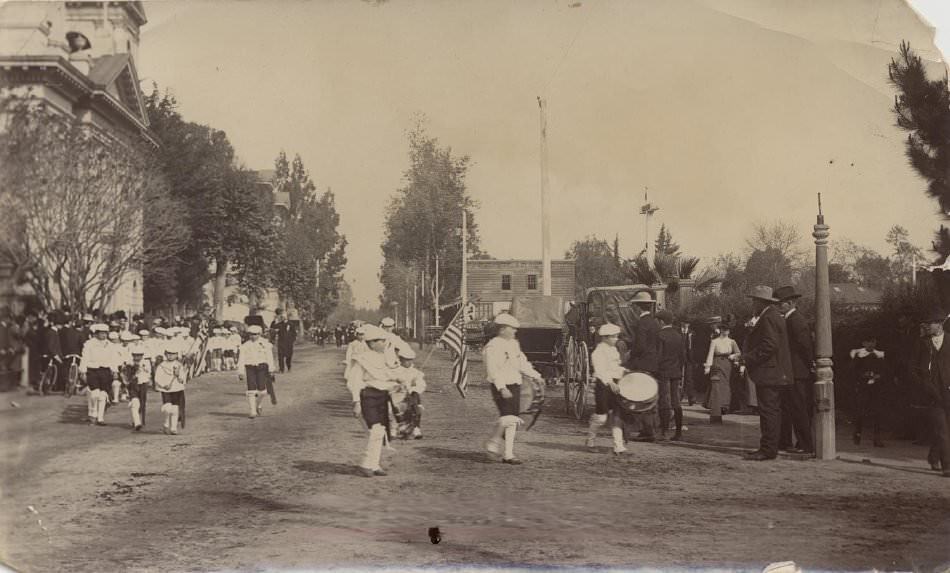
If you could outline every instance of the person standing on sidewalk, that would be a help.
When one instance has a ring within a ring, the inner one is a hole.
[[[935,310],[923,319],[927,334],[913,360],[910,375],[917,394],[916,402],[925,408],[931,432],[932,444],[927,457],[932,469],[942,471],[943,477],[950,477],[950,346],[945,335],[944,322],[947,318],[945,313]]]
[[[522,351],[519,343],[515,336],[520,324],[516,318],[506,313],[502,313],[493,320],[498,334],[488,342],[483,350],[483,354],[487,379],[491,386],[492,395],[499,412],[499,416],[492,434],[485,445],[485,449],[493,456],[500,454],[503,445],[504,451],[501,461],[508,464],[522,464],[514,455],[514,445],[517,427],[524,422],[520,417],[520,394],[523,375],[539,381],[543,378],[532,366]]]
[[[853,440],[856,445],[860,445],[865,421],[869,421],[872,427],[873,435],[873,446],[878,447],[885,447],[880,437],[880,418],[883,405],[885,380],[885,353],[876,349],[876,338],[869,334],[863,337],[861,348],[851,350],[850,355],[855,386],[855,399],[856,403],[855,428]]]
[[[814,383],[812,377],[812,365],[814,361],[814,350],[811,330],[806,319],[796,307],[796,300],[802,296],[791,286],[783,286],[775,291],[775,298],[779,300],[778,310],[784,315],[794,380],[792,387],[787,390],[787,400],[783,401],[782,412],[782,422],[779,449],[795,453],[814,453],[812,422],[814,406]],[[796,443],[793,448],[792,441],[793,429]]]
[[[785,321],[775,306],[779,301],[773,296],[772,287],[755,285],[747,296],[752,299],[754,309],[753,326],[746,339],[743,357],[749,376],[755,385],[759,411],[761,436],[759,449],[746,455],[744,459],[758,461],[771,460],[777,457],[781,425],[781,407],[783,396],[793,384],[793,374]]]
[[[363,476],[368,477],[388,475],[381,467],[382,450],[390,423],[389,416],[390,391],[396,387],[398,370],[387,365],[384,351],[388,335],[384,330],[371,324],[363,327],[365,341],[369,350],[356,355],[347,380],[347,386],[351,393],[353,401],[354,416],[362,419],[369,430],[368,441],[363,459],[359,467]]]
[[[659,378],[659,343],[658,336],[660,328],[659,323],[652,313],[656,304],[650,292],[646,291],[640,291],[633,296],[630,302],[638,311],[638,319],[634,330],[632,344],[626,367],[632,371],[644,372],[657,379]],[[639,426],[639,433],[636,440],[651,442],[655,440],[655,429],[657,414],[655,408],[649,412],[641,414],[633,414],[632,416]]]
[[[267,381],[274,369],[273,346],[261,336],[262,328],[257,325],[250,325],[247,330],[250,338],[240,346],[237,368],[239,382],[246,380],[246,394],[249,410],[249,417],[253,419],[262,413],[264,396],[266,393]]]
[[[658,336],[659,349],[658,382],[659,387],[658,400],[661,439],[665,441],[670,424],[671,412],[675,423],[675,432],[672,440],[681,440],[683,413],[681,404],[680,387],[682,381],[685,340],[679,329],[673,327],[673,314],[666,309],[655,313],[660,325]]]
[[[596,451],[595,442],[599,429],[610,420],[614,454],[619,455],[627,451],[623,437],[623,422],[617,396],[619,389],[617,383],[628,371],[621,366],[621,358],[617,346],[621,329],[615,324],[608,323],[601,326],[598,331],[600,341],[592,354],[591,359],[595,381],[595,410],[590,418],[586,445],[589,451]]]
[[[278,359],[278,371],[282,373],[286,371],[290,373],[294,347],[297,334],[295,325],[284,317],[282,309],[277,309],[277,315],[270,328],[275,332],[275,341],[277,345]]]

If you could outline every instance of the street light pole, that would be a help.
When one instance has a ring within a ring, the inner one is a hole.
[[[814,386],[814,393],[817,410],[815,418],[815,452],[818,460],[832,460],[836,459],[833,364],[832,357],[832,340],[828,252],[827,248],[830,229],[825,223],[821,207],[821,197],[818,193],[818,215],[813,234],[816,247],[816,333],[816,380]]]

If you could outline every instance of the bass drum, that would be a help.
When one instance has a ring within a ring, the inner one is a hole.
[[[624,412],[637,414],[650,412],[655,408],[658,400],[658,383],[654,377],[644,372],[633,372],[626,375],[618,382],[619,390],[618,400]]]

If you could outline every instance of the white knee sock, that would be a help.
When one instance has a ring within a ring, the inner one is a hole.
[[[592,414],[590,420],[588,430],[588,440],[594,440],[597,436],[599,429],[606,423],[607,419],[607,415],[605,414],[597,415],[599,414]]]
[[[170,404],[166,403],[163,403],[161,409],[162,414],[163,418],[163,428],[170,428],[170,413],[169,408]]]
[[[90,389],[87,393],[87,414],[90,419],[95,419],[97,415],[97,410],[98,390]]]
[[[120,393],[121,387],[121,382],[117,380],[112,382],[113,402],[119,402]]]
[[[377,470],[381,469],[380,465],[382,452],[385,429],[382,424],[374,424],[370,429],[366,452],[361,466],[370,470]]]
[[[174,434],[178,432],[179,414],[179,406],[171,404],[169,409],[170,411],[170,431]]]
[[[141,418],[139,410],[140,402],[138,398],[132,398],[129,403],[131,413],[132,421],[134,427],[140,426],[142,425]]]
[[[514,458],[514,447],[515,437],[517,429],[517,425],[511,424],[504,429],[505,448],[504,459],[509,459]]]
[[[104,416],[106,405],[108,401],[108,394],[104,391],[100,390],[98,396],[97,402],[96,415],[97,421],[101,422],[104,421]]]
[[[249,409],[249,415],[253,418],[257,416],[257,391],[246,391],[246,395]]]

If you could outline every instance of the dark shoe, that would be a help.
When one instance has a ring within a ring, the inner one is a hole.
[[[507,459],[503,459],[502,462],[507,464],[516,465],[521,465],[523,462],[517,458],[511,458]]]
[[[137,432],[141,431],[141,430],[143,426],[142,425],[138,425],[134,427],[134,431]]]
[[[770,456],[761,451],[757,451],[750,454],[745,455],[744,458],[745,460],[754,461],[762,461],[773,460],[775,456]]]
[[[802,454],[807,453],[806,450],[800,448],[794,447],[789,447],[787,448],[780,448],[780,450],[790,454]]]
[[[359,467],[359,473],[364,477],[374,477],[374,475],[376,475],[374,471],[367,468]]]
[[[106,426],[106,423],[101,421],[97,421],[96,420],[95,425],[100,426]]]
[[[674,441],[680,441],[682,440],[682,436],[680,432],[676,432],[672,437],[671,440]]]
[[[387,476],[388,474],[385,470],[379,469],[373,471],[373,475],[378,476]]]
[[[275,395],[273,393],[270,397],[271,403],[276,406],[277,404],[277,400]]]

